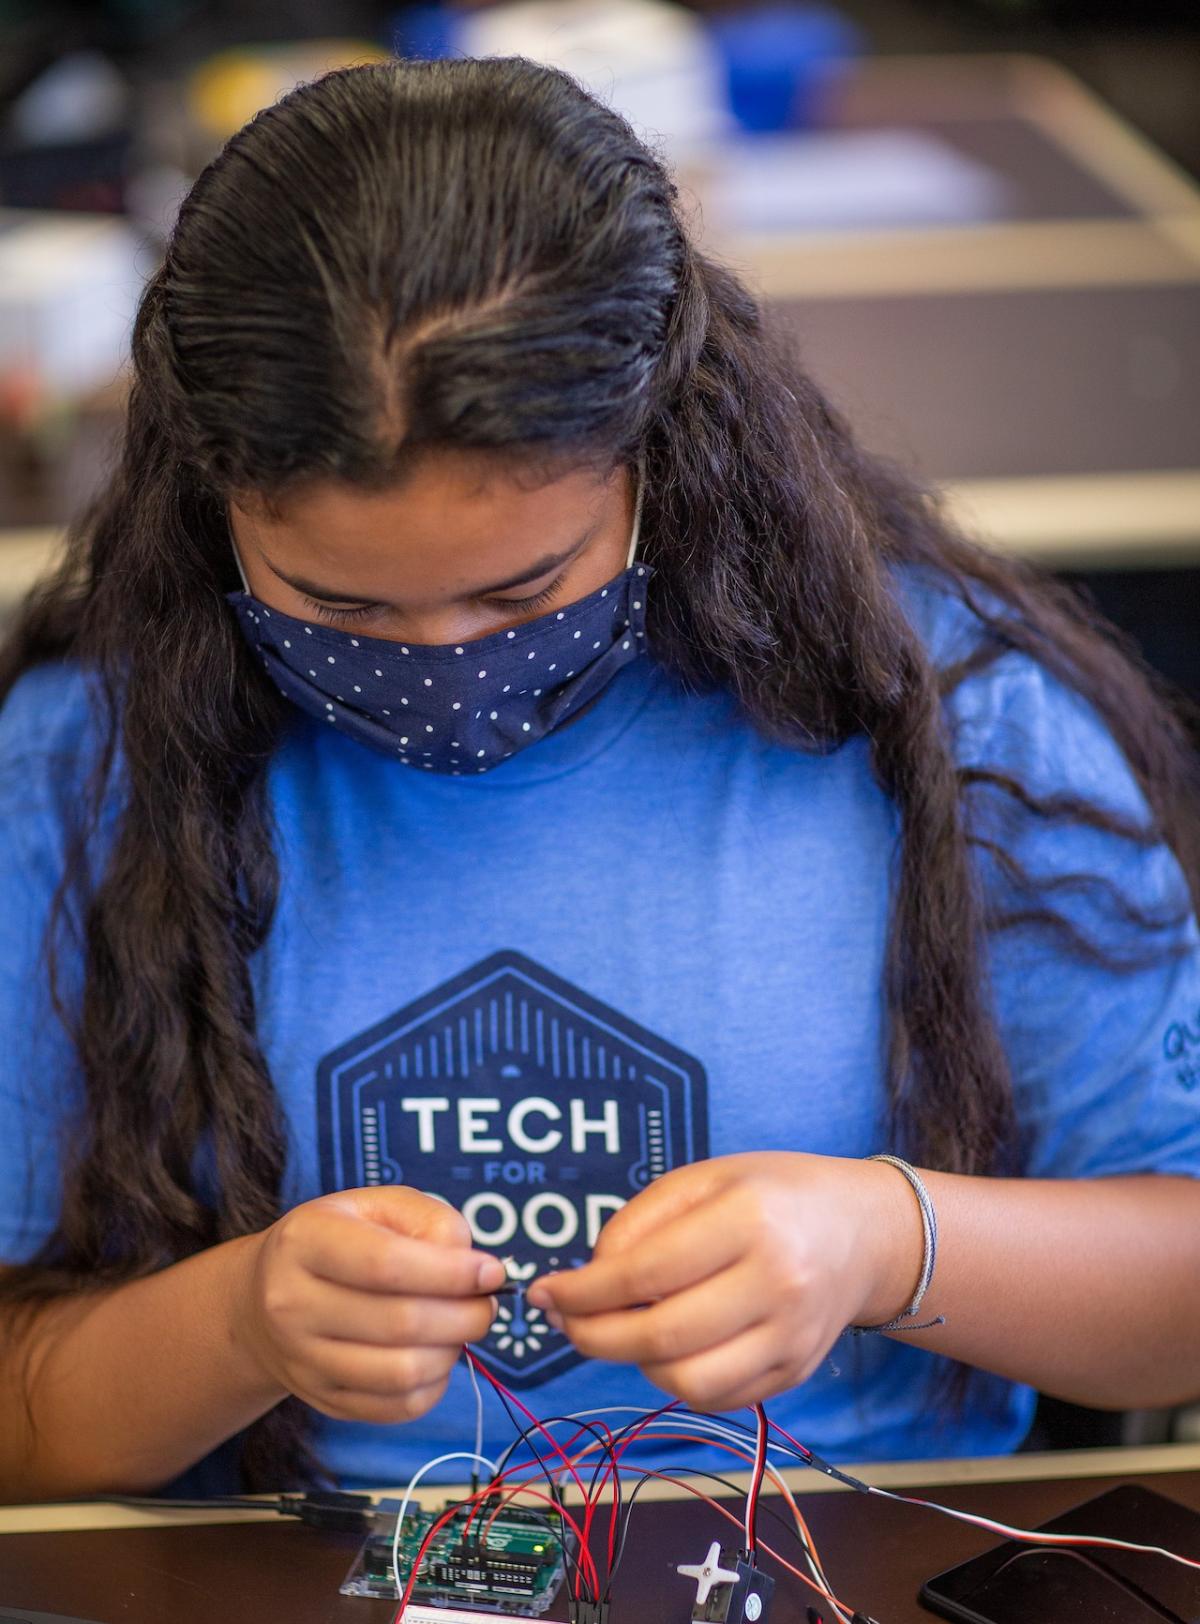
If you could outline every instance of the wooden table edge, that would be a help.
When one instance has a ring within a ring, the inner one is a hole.
[[[943,1459],[892,1461],[848,1465],[843,1469],[869,1483],[882,1487],[939,1486],[1154,1475],[1182,1471],[1200,1471],[1200,1443],[1188,1443]],[[89,1530],[275,1520],[275,1512],[215,1508],[211,1510],[138,1510],[103,1501],[84,1504],[58,1503],[0,1505],[0,1534]],[[799,1493],[850,1492],[819,1473],[799,1468],[783,1472],[792,1490]],[[430,1505],[465,1492],[464,1485],[435,1485],[419,1490],[416,1499]],[[650,1482],[638,1498],[673,1500],[684,1496],[669,1484]],[[404,1485],[378,1486],[365,1491],[380,1497],[398,1497]],[[747,1486],[749,1473],[729,1473],[740,1489]]]

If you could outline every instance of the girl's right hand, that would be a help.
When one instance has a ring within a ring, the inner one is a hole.
[[[506,1270],[499,1260],[473,1248],[466,1219],[449,1205],[406,1186],[379,1186],[335,1193],[297,1206],[257,1237],[237,1318],[238,1333],[268,1378],[333,1418],[388,1423],[416,1419],[440,1401],[463,1343],[483,1338],[495,1317],[496,1301],[487,1294],[503,1284]]]

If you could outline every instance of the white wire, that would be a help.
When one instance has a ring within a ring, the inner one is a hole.
[[[469,1357],[464,1360],[474,1394],[476,1419],[475,1424],[474,1453],[476,1457],[482,1458],[484,1422],[483,1398],[478,1376],[473,1360]]]
[[[843,1624],[849,1624],[849,1618],[840,1607],[833,1594],[831,1585],[815,1550],[811,1545],[803,1529],[797,1523],[797,1532],[806,1563],[815,1582],[833,1611],[835,1619]],[[710,1423],[702,1429],[711,1434],[720,1433],[737,1443],[743,1451],[748,1441],[741,1435],[729,1429],[719,1428]],[[659,1422],[666,1423],[671,1418],[664,1416],[651,1423],[640,1436],[646,1437],[669,1436],[669,1429],[664,1426],[660,1435]],[[786,1490],[788,1485],[777,1467],[768,1459],[765,1464],[765,1472],[781,1490]],[[703,1423],[704,1418],[687,1418],[693,1426],[697,1419]],[[743,1457],[749,1462],[752,1458],[747,1452]]]
[[[1084,1534],[1059,1534],[1044,1531],[1023,1529],[978,1515],[960,1511],[929,1500],[919,1500],[869,1485],[868,1493],[910,1504],[917,1504],[1010,1538],[1038,1546],[1081,1546],[1085,1548],[1097,1546],[1140,1553],[1160,1555],[1185,1566],[1200,1570],[1200,1561],[1168,1550],[1163,1547],[1143,1544],[1106,1536],[1095,1536]]]
[[[405,1584],[401,1582],[399,1572],[399,1546],[403,1521],[417,1484],[432,1469],[447,1462],[457,1460],[470,1460],[485,1467],[494,1475],[497,1469],[494,1463],[477,1452],[454,1452],[445,1454],[426,1462],[415,1472],[406,1489],[397,1515],[392,1544],[392,1576],[398,1597],[403,1596]]]
[[[756,1432],[750,1489],[747,1495],[745,1522],[745,1538],[747,1551],[752,1548],[751,1514],[756,1507],[752,1506],[751,1500],[760,1472],[765,1470],[765,1461],[768,1434],[765,1419],[760,1422],[759,1417],[756,1411]]]
[[[686,1423],[689,1430],[694,1430],[735,1443],[744,1451],[750,1442],[744,1434],[731,1427],[724,1426],[714,1418],[689,1414],[668,1412],[656,1417],[639,1437],[653,1437],[658,1429],[672,1430],[674,1425]],[[832,1587],[815,1552],[798,1528],[806,1560],[819,1588],[823,1591],[837,1619],[849,1624],[849,1618],[839,1607],[832,1593]],[[571,1413],[566,1419],[570,1421],[581,1421],[598,1416],[625,1414],[645,1418],[655,1413],[647,1408],[632,1406],[606,1406]],[[786,1481],[770,1457],[771,1448],[795,1460],[795,1452],[790,1445],[777,1445],[768,1440],[768,1450],[765,1471],[781,1489],[788,1489]],[[558,1468],[555,1475],[561,1477],[566,1468]]]
[[[810,1544],[802,1528],[797,1523],[797,1533],[806,1564],[818,1588],[833,1611],[835,1620],[843,1624],[850,1624],[849,1615],[842,1610],[832,1592],[832,1587],[825,1573],[815,1550]],[[765,1472],[781,1490],[788,1488],[785,1480],[775,1465],[768,1460],[765,1465]],[[664,1427],[660,1433],[657,1422],[647,1427],[640,1436],[649,1438],[659,1435],[669,1438],[670,1432]],[[724,1432],[726,1436],[743,1445],[748,1441],[736,1433]],[[642,1472],[642,1468],[631,1466],[628,1470]],[[749,1462],[753,1459],[747,1452],[743,1457]],[[710,1432],[717,1430],[709,1427]]]
[[[994,1533],[1034,1545],[1100,1547],[1156,1555],[1194,1569],[1200,1569],[1200,1561],[1160,1547],[1104,1536],[1056,1534],[1018,1528],[977,1514],[960,1511],[929,1500],[919,1500],[872,1485],[863,1485],[869,1493],[907,1504],[917,1504]],[[733,1442],[744,1452],[752,1441],[743,1433],[722,1425],[714,1419],[681,1412],[658,1415],[644,1406],[602,1406],[572,1413],[564,1420],[581,1421],[597,1416],[626,1415],[654,1418],[639,1436],[648,1438],[673,1430],[676,1425],[686,1424],[688,1430]],[[848,1615],[837,1605],[815,1552],[800,1535],[807,1562],[838,1619],[849,1624]],[[786,1487],[785,1481],[769,1457],[771,1448],[797,1464],[797,1453],[793,1448],[768,1441],[765,1470],[779,1486]],[[757,1465],[757,1438],[752,1458]],[[565,1468],[559,1468],[554,1475],[561,1477]]]

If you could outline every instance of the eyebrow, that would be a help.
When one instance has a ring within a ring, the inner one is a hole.
[[[545,555],[531,567],[501,582],[465,593],[463,597],[480,598],[526,584],[560,567],[573,557],[596,532],[599,524],[593,524],[562,553]],[[363,605],[377,601],[330,589],[302,577],[289,574],[274,564],[260,547],[258,551],[269,569],[284,583],[307,596],[333,603]]]

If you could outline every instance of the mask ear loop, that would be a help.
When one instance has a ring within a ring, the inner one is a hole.
[[[251,589],[245,574],[239,550],[231,528],[227,523],[227,530],[233,554],[242,583],[243,588],[247,596],[253,596]]]
[[[638,463],[638,478],[634,518],[630,546],[625,569],[632,567],[636,554],[639,538],[644,488],[644,466],[643,459],[639,456]]]

